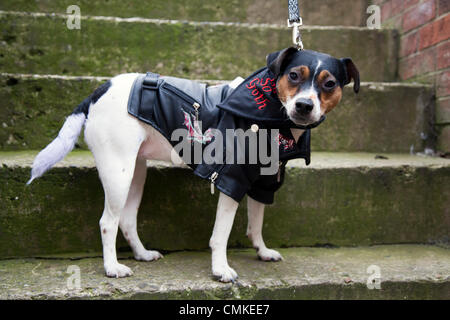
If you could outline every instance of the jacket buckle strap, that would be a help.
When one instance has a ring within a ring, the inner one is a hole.
[[[152,72],[147,72],[142,84],[143,88],[152,90],[156,90],[158,87],[158,82],[159,74],[151,73]]]
[[[148,71],[143,80],[141,89],[140,106],[140,114],[149,120],[152,116],[154,107],[157,101],[157,96],[158,84],[159,74],[152,73]],[[148,105],[150,107],[144,107]]]

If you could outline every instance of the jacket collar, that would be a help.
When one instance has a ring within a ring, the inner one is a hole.
[[[275,127],[307,129],[311,129],[316,127],[324,121],[326,117],[322,116],[320,120],[315,123],[305,126],[295,124],[287,115],[285,110],[278,97],[276,85],[277,80],[274,74],[266,67],[258,70],[243,81],[218,107],[227,111],[239,117],[248,119],[256,122],[265,123],[269,126]]]

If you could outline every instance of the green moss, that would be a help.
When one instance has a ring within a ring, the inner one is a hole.
[[[325,245],[349,246],[391,243],[420,243],[447,242],[450,231],[447,206],[450,200],[450,166],[406,167],[378,167],[311,169],[289,168],[284,186],[277,194],[275,204],[267,208],[264,229],[265,240],[268,245],[279,247]],[[28,167],[4,167],[0,169],[0,202],[4,208],[0,213],[0,257],[11,256],[24,256],[72,252],[101,252],[101,245],[98,224],[104,205],[103,193],[95,168],[71,167],[57,167],[29,186],[25,186],[30,172]],[[150,168],[138,219],[138,230],[144,243],[148,246],[165,250],[202,249],[207,248],[213,226],[218,194],[211,196],[208,181],[195,177],[189,169],[175,168]],[[251,244],[245,236],[246,220],[246,209],[243,201],[238,211],[229,243],[231,247],[246,247]],[[119,236],[118,249],[123,250],[128,248],[123,238]]]
[[[5,45],[0,46],[0,68],[1,72],[47,74],[112,76],[120,73],[151,71],[174,76],[202,79],[232,79],[237,76],[246,76],[265,64],[266,54],[291,45],[290,29],[284,28],[252,28],[236,26],[212,26],[206,25],[138,23],[82,20],[81,30],[67,30],[65,19],[54,17],[26,17],[10,15],[1,15],[2,35]],[[351,56],[360,69],[362,81],[382,81],[393,80],[395,76],[396,48],[392,31],[384,30],[377,31],[361,29],[315,29],[305,28],[303,32],[304,41],[309,49],[322,51],[338,57]]]
[[[433,141],[427,114],[433,105],[431,88],[417,86],[363,85],[359,94],[355,95],[350,87],[345,89],[342,102],[328,116],[327,120],[319,127],[313,130],[312,139],[312,150],[317,151],[340,151],[401,152],[409,152],[412,145],[415,151],[422,151],[426,145],[432,148]],[[0,150],[40,150],[55,138],[67,115],[101,83],[97,81],[83,80],[34,79],[15,79],[5,76],[0,76],[0,140]],[[87,149],[81,136],[78,147]],[[426,133],[427,141],[422,140],[421,133]]]
[[[80,7],[82,15],[130,17],[137,17],[198,21],[215,21],[261,23],[276,23],[285,25],[287,17],[287,2],[278,0],[267,0],[263,2],[259,0],[201,0],[179,1],[155,0],[149,1],[131,0],[127,1],[113,0],[94,1],[84,0],[73,1],[69,0],[42,0],[38,1],[22,0],[5,0],[0,3],[0,10],[57,13],[65,14],[68,6],[74,4]],[[312,0],[307,0],[301,2],[302,15],[304,23],[310,25],[338,25],[361,26],[365,25],[365,16],[366,0],[321,0],[320,2]],[[348,10],[349,6],[353,10]]]
[[[19,79],[2,76],[0,80],[0,123],[1,127],[0,134],[0,148],[4,150],[13,149],[38,149],[42,148],[55,138],[65,119],[82,100],[93,92],[100,82],[87,80],[74,80],[70,81],[57,79]],[[86,147],[82,138],[78,146]]]

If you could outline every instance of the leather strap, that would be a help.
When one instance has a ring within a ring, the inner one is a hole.
[[[154,73],[150,72],[147,72],[145,77],[143,81],[143,87],[147,89],[151,89],[156,90],[158,86],[158,82],[159,74]]]
[[[143,80],[142,85],[141,93],[140,108],[140,115],[148,119],[152,118],[152,113],[154,109],[154,106],[156,102],[157,96],[159,74],[151,73],[152,72],[147,72]]]

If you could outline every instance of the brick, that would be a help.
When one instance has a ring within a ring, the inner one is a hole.
[[[433,88],[435,88],[436,82],[436,75],[432,73],[428,73],[418,76],[415,77],[414,80],[416,82],[433,86]]]
[[[399,72],[402,80],[406,80],[416,76],[421,76],[424,74],[435,71],[436,57],[436,49],[432,48],[431,50],[427,50],[423,52],[418,53],[418,54],[400,61],[400,68]]]
[[[446,68],[450,66],[450,40],[444,43],[437,48],[437,61],[436,70],[438,70]]]
[[[403,10],[406,10],[413,7],[414,6],[419,3],[420,0],[404,0],[403,3]]]
[[[439,0],[439,11],[438,15],[440,16],[446,14],[446,13],[450,12],[450,1],[448,0]]]
[[[404,0],[392,0],[391,12],[391,16],[395,16],[402,12],[403,10]]]
[[[420,32],[416,31],[406,36],[402,36],[401,39],[401,44],[400,57],[403,57],[408,56],[416,52],[419,44],[419,33]]]
[[[437,89],[437,97],[442,97],[450,95],[450,70],[447,70],[437,75],[436,81]]]
[[[437,103],[436,114],[436,123],[439,124],[447,123],[450,124],[450,97],[444,99],[440,99]]]
[[[386,21],[388,19],[393,15],[391,15],[392,7],[392,1],[386,1],[381,7],[381,16],[382,22]]]
[[[426,22],[430,21],[435,17],[436,13],[436,9],[435,0],[429,0],[424,2],[423,2],[413,8],[404,14],[403,19],[403,31],[407,31],[415,28],[426,23]]]
[[[399,75],[401,80],[406,80],[413,77],[415,75],[414,73],[414,69],[413,67],[416,62],[416,57],[414,56],[415,57],[411,57],[401,60],[399,63]]]
[[[420,31],[420,41],[419,50],[429,47],[450,38],[450,14],[447,15],[423,27]]]
[[[382,20],[383,22],[390,18],[395,16],[399,14],[403,11],[403,4],[404,0],[392,0],[385,2],[381,7],[381,12]]]

